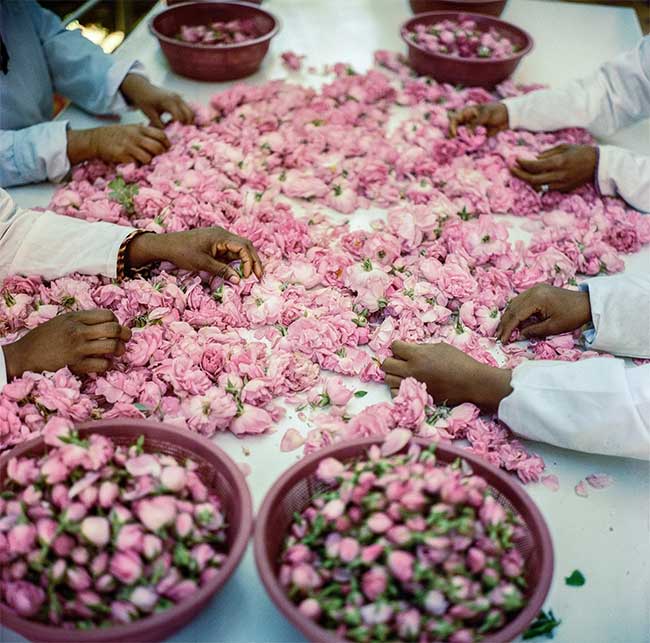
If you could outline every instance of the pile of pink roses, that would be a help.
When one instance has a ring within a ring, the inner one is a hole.
[[[456,139],[447,138],[448,110],[495,98],[481,88],[460,89],[412,76],[396,54],[377,52],[379,67],[361,75],[342,63],[332,66],[333,79],[319,91],[277,80],[259,86],[237,84],[197,108],[196,126],[171,125],[166,129],[173,146],[146,166],[87,163],[74,169],[72,180],[55,194],[50,207],[60,213],[93,221],[112,221],[162,233],[218,224],[252,240],[265,260],[265,277],[235,285],[162,265],[146,277],[120,283],[94,277],[72,276],[48,282],[35,278],[11,277],[0,285],[0,333],[5,343],[63,311],[101,307],[110,309],[134,332],[126,353],[106,375],[78,379],[65,369],[55,374],[28,374],[6,386],[0,395],[0,449],[38,433],[53,414],[74,421],[104,417],[152,417],[208,435],[227,429],[238,435],[264,432],[283,415],[280,399],[303,403],[322,383],[321,370],[378,382],[384,378],[379,367],[393,341],[447,341],[482,361],[493,363],[494,329],[509,298],[538,282],[574,286],[583,276],[616,272],[624,268],[621,253],[635,252],[650,241],[650,218],[629,209],[618,199],[600,197],[591,185],[569,194],[539,194],[507,171],[517,156],[531,156],[559,142],[582,143],[592,140],[585,131],[573,129],[550,134],[506,131],[492,138],[462,130]],[[467,405],[450,411],[427,402],[426,393],[409,382],[406,402],[378,405],[352,418],[336,404],[318,415],[304,445],[307,452],[348,436],[382,434],[397,426],[408,426],[417,434],[468,440],[472,449],[526,479],[536,479],[544,464],[510,437],[506,429]],[[580,350],[577,337],[565,336],[508,348],[503,357],[511,367],[526,359],[581,359],[591,355]],[[508,213],[527,218],[528,242],[509,240],[509,225],[491,214]],[[351,226],[347,214],[369,207],[387,210],[366,230]],[[400,409],[411,404],[420,422],[406,423]],[[498,88],[502,96],[521,92],[509,81]],[[422,398],[429,411],[419,413]]]
[[[463,462],[442,466],[436,461],[435,444],[424,450],[412,443],[406,454],[392,455],[409,445],[410,431],[399,428],[389,434],[381,446],[371,446],[366,458],[344,463],[330,457],[321,461],[315,474],[326,490],[316,495],[288,527],[278,579],[301,613],[327,629],[334,630],[337,639],[356,641],[444,641],[466,643],[481,640],[484,634],[496,632],[525,606],[525,562],[515,544],[521,538],[523,526],[517,517],[504,509],[489,492],[487,482]]]
[[[242,42],[259,37],[260,34],[256,28],[255,21],[250,19],[244,20],[239,19],[227,22],[214,22],[208,25],[182,25],[176,38],[184,42],[193,43],[198,43],[206,45],[225,45]]]
[[[219,498],[208,490],[196,473],[197,465],[188,459],[182,465],[169,455],[144,453],[142,437],[129,447],[116,446],[110,438],[94,433],[82,439],[69,421],[54,417],[44,428],[44,441],[50,448],[40,459],[28,457],[12,458],[7,465],[7,480],[0,499],[0,600],[22,617],[62,627],[83,629],[130,622],[167,609],[194,594],[198,588],[216,575],[226,556],[225,520]]]

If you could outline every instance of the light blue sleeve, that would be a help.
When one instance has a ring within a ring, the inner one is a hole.
[[[591,349],[594,342],[596,338],[596,330],[591,322],[583,331],[582,338],[584,343],[587,348]],[[579,285],[579,289],[583,292],[589,293],[589,286],[588,281]]]
[[[127,106],[119,91],[120,85],[136,61],[116,59],[103,52],[101,48],[82,36],[79,30],[67,30],[56,15],[40,7],[34,0],[29,0],[33,23],[39,35],[46,58],[55,90],[68,98],[87,111],[94,114],[109,114]]]
[[[70,165],[67,155],[67,121],[53,121],[39,124],[19,130],[0,130],[0,187],[6,187],[39,182],[47,180],[56,181],[62,180],[70,169]]]

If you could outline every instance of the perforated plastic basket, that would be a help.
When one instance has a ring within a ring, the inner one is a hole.
[[[381,444],[381,438],[365,438],[333,446],[306,457],[284,473],[267,493],[256,519],[254,542],[255,557],[258,571],[270,597],[286,618],[312,642],[324,643],[338,640],[333,631],[324,629],[302,614],[286,595],[277,577],[283,543],[295,512],[301,512],[314,496],[330,487],[316,478],[316,470],[321,459],[332,457],[344,462],[363,457],[372,444]],[[515,544],[525,560],[526,596],[527,604],[515,617],[502,628],[485,636],[484,643],[506,643],[525,631],[538,614],[548,593],[553,573],[553,549],[549,531],[539,510],[518,481],[464,450],[447,446],[438,446],[436,451],[437,461],[442,465],[450,463],[460,457],[470,464],[475,474],[484,478],[488,483],[490,492],[500,504],[519,517],[524,527],[524,534]],[[431,443],[423,439],[413,439],[422,447]]]
[[[223,586],[235,570],[245,551],[252,529],[252,501],[245,479],[237,466],[226,453],[202,436],[161,423],[131,419],[89,422],[78,427],[81,436],[97,433],[108,436],[118,445],[131,445],[139,436],[144,435],[144,452],[169,454],[182,462],[189,457],[199,465],[197,472],[203,483],[220,497],[227,523],[227,557],[218,574],[197,590],[195,594],[165,611],[126,625],[88,630],[73,630],[45,625],[19,617],[5,605],[0,604],[0,620],[2,624],[32,641],[55,643],[116,643],[159,641],[167,637],[194,618]],[[9,459],[13,457],[39,457],[47,451],[42,438],[37,438],[15,448],[0,458],[0,490],[6,483],[6,470]]]

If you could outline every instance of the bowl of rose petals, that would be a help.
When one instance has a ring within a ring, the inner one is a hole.
[[[533,47],[532,37],[523,29],[494,17],[461,12],[441,11],[416,15],[401,26],[401,36],[407,45],[409,64],[418,74],[432,76],[436,81],[457,85],[491,88],[508,78]]]
[[[553,550],[549,531],[539,510],[517,482],[484,461],[457,448],[437,445],[412,436],[410,431],[396,428],[383,439],[367,438],[339,444],[310,455],[287,471],[268,492],[256,519],[254,547],[257,566],[265,587],[278,608],[311,641],[446,641],[456,643],[513,641],[539,614],[552,580]]]
[[[417,14],[435,11],[468,11],[473,13],[498,17],[503,13],[507,0],[410,0],[410,6],[413,13]]]
[[[42,436],[19,446],[0,459],[0,620],[4,625],[32,641],[69,642],[160,641],[195,617],[232,574],[245,551],[252,528],[252,507],[250,494],[241,472],[228,456],[205,438],[167,425],[137,420],[115,420],[90,423],[76,428],[67,420],[55,417],[48,422]]]
[[[271,39],[278,33],[280,26],[278,18],[254,4],[245,2],[199,2],[182,3],[169,7],[154,17],[150,23],[150,30],[157,39],[172,70],[180,75],[204,81],[226,81],[242,78],[257,72],[269,48]]]

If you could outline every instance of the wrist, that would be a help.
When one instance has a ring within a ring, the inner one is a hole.
[[[69,130],[67,132],[67,155],[71,164],[75,164],[95,157],[97,156],[96,143],[93,129],[79,130]]]
[[[20,339],[19,341],[9,344],[3,345],[0,349],[4,352],[4,357],[7,380],[10,381],[21,376],[28,369],[23,362],[20,345]]]
[[[470,401],[483,410],[490,412],[496,412],[502,400],[512,393],[511,381],[512,375],[511,369],[505,369],[493,367],[481,364],[481,368],[475,379],[478,383],[473,397]]]
[[[139,99],[140,93],[150,85],[149,81],[144,77],[135,73],[128,73],[120,85],[120,91],[129,104],[137,104]]]
[[[578,307],[580,323],[577,328],[579,328],[592,322],[592,315],[590,303],[590,296],[588,290],[582,291],[583,290],[576,292],[576,299]]]
[[[140,268],[156,261],[164,259],[159,248],[159,237],[163,236],[150,232],[136,235],[127,245],[125,256],[125,266],[127,270]]]

